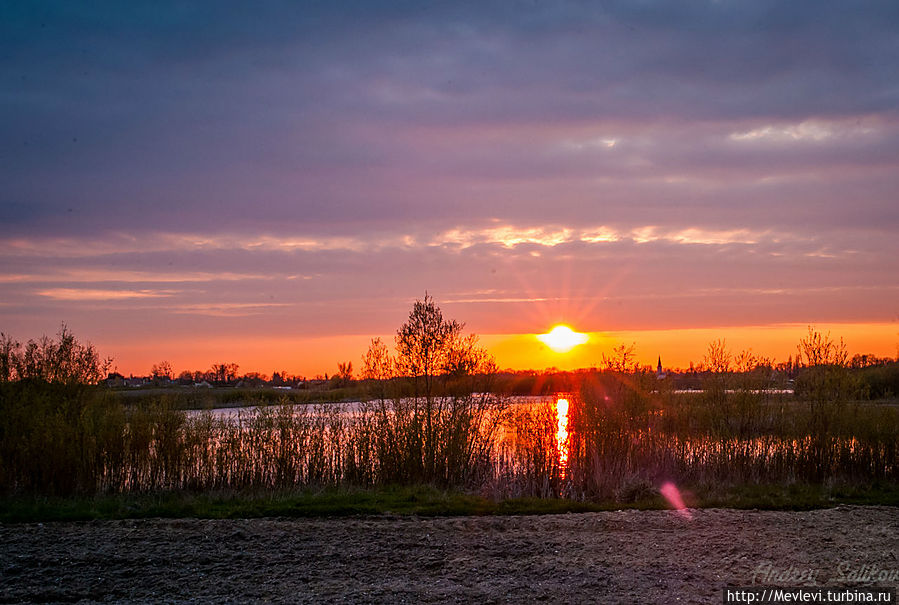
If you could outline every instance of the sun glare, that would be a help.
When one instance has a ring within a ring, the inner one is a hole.
[[[538,334],[537,338],[557,353],[564,353],[579,345],[586,343],[589,338],[587,334],[575,332],[569,327],[565,325],[557,325],[549,332],[545,334]]]

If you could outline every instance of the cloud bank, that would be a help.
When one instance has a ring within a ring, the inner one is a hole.
[[[90,333],[186,333],[198,338],[215,333],[320,335],[383,333],[396,327],[411,300],[428,289],[479,332],[541,332],[551,317],[579,321],[583,330],[750,325],[784,322],[886,322],[898,320],[899,143],[899,9],[895,2],[738,1],[576,3],[572,2],[159,3],[147,4],[41,2],[0,6],[0,326],[25,336],[67,320]]]

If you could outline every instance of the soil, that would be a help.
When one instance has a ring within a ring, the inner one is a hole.
[[[899,511],[893,507],[844,507],[804,512],[747,511],[714,509],[692,511],[690,520],[672,511],[636,511],[538,516],[423,518],[374,517],[328,519],[140,520],[0,525],[0,602],[184,602],[519,603],[541,601],[555,603],[721,603],[724,586],[778,585],[783,586],[899,586]]]

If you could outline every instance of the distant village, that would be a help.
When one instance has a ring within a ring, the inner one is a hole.
[[[666,368],[660,356],[654,366],[640,364],[634,358],[633,347],[619,346],[610,357],[603,356],[602,366],[565,371],[553,367],[542,370],[505,370],[496,372],[494,386],[498,391],[513,394],[535,394],[565,391],[585,374],[605,372],[639,375],[658,386],[650,386],[644,381],[645,388],[679,392],[700,391],[711,374],[739,375],[753,384],[753,388],[771,391],[792,392],[796,378],[806,367],[798,356],[779,362],[745,353],[735,356],[725,354],[723,341],[719,341],[720,356],[709,355],[699,364],[690,363],[688,368]],[[256,372],[240,373],[238,363],[218,363],[204,371],[183,371],[176,375],[173,365],[168,360],[153,365],[147,376],[124,375],[114,371],[104,380],[106,387],[123,390],[165,388],[192,389],[254,389],[324,391],[362,385],[365,376],[355,377],[352,362],[338,363],[334,375],[317,375],[312,378],[276,370],[270,376]],[[899,360],[868,354],[858,354],[841,362],[850,370],[861,371],[878,367],[897,367]],[[888,384],[869,389],[870,393],[893,392]]]
[[[206,389],[219,388],[297,390],[325,390],[346,387],[362,379],[354,375],[352,362],[339,363],[337,370],[332,376],[327,373],[309,378],[277,370],[270,376],[256,372],[240,373],[238,364],[229,363],[215,364],[207,371],[183,371],[176,375],[170,363],[163,362],[153,366],[149,374],[144,376],[124,375],[117,372],[109,373],[104,382],[107,387],[119,389],[140,388],[187,388]],[[627,373],[639,372],[665,382],[668,388],[679,390],[701,389],[703,380],[710,372],[709,368],[691,363],[688,368],[665,368],[660,357],[654,367],[635,363],[623,370]],[[567,371],[551,368],[543,370],[505,370],[499,372],[497,378],[505,384],[527,383],[557,385],[566,379],[580,374],[605,371],[611,369],[593,367]],[[767,365],[757,365],[750,370],[769,388],[789,389],[802,367],[791,358],[784,362]],[[847,364],[850,368],[859,369],[896,363],[893,359],[866,355],[856,355]],[[743,373],[732,367],[731,372]]]
[[[257,372],[239,373],[239,365],[231,363],[216,364],[208,371],[183,371],[175,376],[171,364],[163,362],[153,366],[149,375],[141,376],[125,376],[117,372],[109,373],[104,382],[109,388],[155,388],[178,387],[208,388],[219,387],[244,388],[301,389],[321,389],[343,386],[352,381],[352,364],[340,364],[341,372],[329,377],[328,373],[309,379],[303,376],[276,371],[270,377]]]

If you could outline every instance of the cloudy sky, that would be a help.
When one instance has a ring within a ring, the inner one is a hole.
[[[0,9],[0,329],[22,340],[56,331],[61,321],[115,359],[122,372],[146,373],[154,360],[171,359],[179,370],[234,359],[247,371],[330,372],[341,359],[358,360],[370,336],[393,334],[415,299],[430,291],[446,313],[481,334],[505,367],[588,365],[616,342],[635,342],[646,362],[660,354],[674,365],[701,359],[706,339],[718,334],[780,358],[809,323],[845,335],[851,350],[896,356],[899,330],[899,5],[894,0],[837,2],[823,0],[609,1],[481,1],[471,2],[5,2]],[[579,357],[552,357],[530,336],[562,321],[596,336]]]

